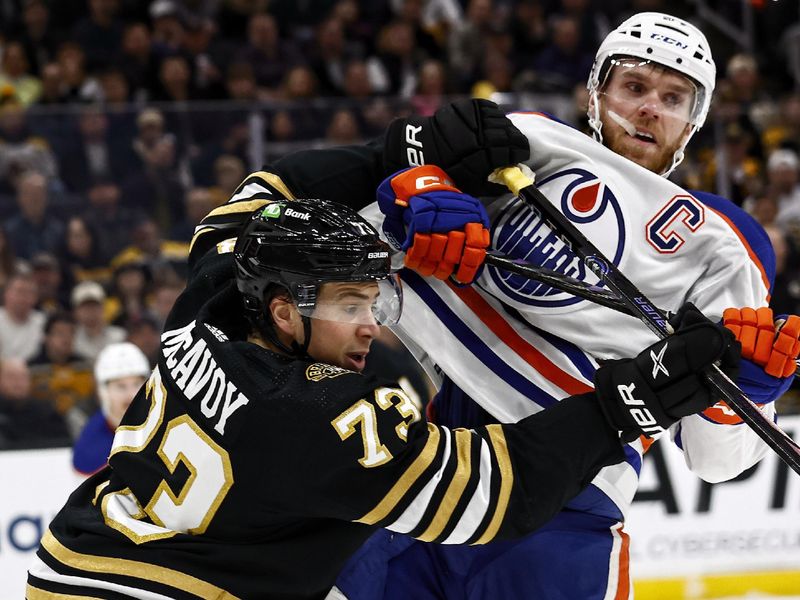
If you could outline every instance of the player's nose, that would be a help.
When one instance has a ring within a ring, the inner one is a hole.
[[[663,103],[657,91],[654,89],[642,97],[639,109],[639,115],[646,116],[657,118],[660,116],[664,109]]]

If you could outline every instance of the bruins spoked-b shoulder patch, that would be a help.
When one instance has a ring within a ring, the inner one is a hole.
[[[309,381],[317,382],[326,378],[334,378],[347,373],[354,373],[352,371],[339,367],[323,363],[315,363],[308,366],[306,370],[306,376]]]

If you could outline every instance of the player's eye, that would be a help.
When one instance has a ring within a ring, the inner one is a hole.
[[[626,87],[627,90],[635,94],[641,94],[644,90],[644,86],[638,82],[632,81],[627,84]]]

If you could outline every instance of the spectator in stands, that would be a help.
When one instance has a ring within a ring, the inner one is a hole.
[[[460,4],[455,0],[419,0],[421,5],[419,12],[419,18],[421,25],[424,29],[440,39],[445,39],[449,31],[456,27],[464,18]],[[400,15],[404,10],[403,6],[408,0],[390,0],[390,4],[395,14]]]
[[[56,57],[57,61],[61,67],[64,81],[66,85],[67,93],[70,102],[102,102],[102,90],[97,79],[87,74],[85,52],[79,44],[73,41],[66,41],[59,46]]]
[[[412,95],[417,83],[417,71],[424,57],[414,46],[413,30],[408,23],[401,21],[393,21],[382,29],[378,37],[376,54],[368,60],[370,72],[375,73],[373,84],[377,92],[398,95],[408,99]]]
[[[21,358],[5,358],[0,360],[0,449],[4,450],[69,445],[70,437],[63,417],[50,405],[36,401],[31,395],[32,382],[27,364]]]
[[[13,275],[18,272],[19,267],[15,252],[13,247],[10,243],[4,228],[0,226],[0,294],[5,289]]]
[[[368,68],[367,63],[359,59],[348,62],[344,68],[343,91],[348,100],[356,100],[362,105],[370,100],[373,95],[374,91]]]
[[[292,67],[303,62],[301,55],[291,40],[282,40],[276,19],[268,14],[254,14],[249,17],[247,25],[247,44],[235,54],[235,60],[249,64],[254,74],[257,85],[266,97],[275,96],[278,89]]]
[[[150,366],[144,354],[134,345],[128,342],[110,344],[102,350],[94,364],[94,376],[100,407],[90,418],[78,437],[73,448],[73,466],[78,472],[88,476],[99,470],[105,466],[111,449],[115,431],[132,400],[150,374]]]
[[[767,188],[776,196],[778,203],[777,223],[785,229],[800,226],[800,160],[794,151],[786,149],[776,149],[769,157],[767,163]]]
[[[132,245],[126,248],[111,261],[112,268],[116,269],[129,263],[133,263],[144,268],[149,275],[149,279],[155,278],[159,279],[163,276],[168,276],[177,271],[185,270],[186,262],[188,255],[188,243],[164,239],[155,221],[151,219],[145,219],[138,223],[132,234]]]
[[[41,342],[45,320],[44,314],[35,309],[38,299],[38,293],[35,280],[29,272],[18,272],[11,277],[4,290],[3,297],[3,305],[0,309],[0,358],[19,358],[26,361],[36,353]]]
[[[177,224],[171,232],[170,238],[175,241],[190,242],[194,233],[194,229],[205,216],[214,208],[219,204],[208,188],[196,187],[190,190],[186,195],[185,199],[184,220]],[[230,194],[228,194],[223,202],[230,198]]]
[[[14,96],[1,96],[4,89],[0,88],[0,191],[13,191],[20,173],[31,170],[39,172],[49,179],[54,179],[57,175],[57,163],[48,141],[32,131],[25,110]]]
[[[226,98],[235,102],[250,103],[257,101],[258,97],[258,86],[252,66],[246,62],[234,62],[227,66],[225,81]]]
[[[580,51],[594,53],[601,42],[611,30],[608,20],[599,7],[599,3],[594,3],[589,0],[558,0],[559,6],[553,10],[552,20],[566,17],[574,21],[578,26],[577,34]],[[641,12],[648,9],[640,9]]]
[[[48,211],[49,195],[46,178],[42,174],[32,171],[27,171],[18,177],[16,201],[17,199],[18,213],[9,219],[6,225],[6,231],[10,242],[18,256],[25,259],[29,259],[38,252],[51,252],[55,251],[64,233],[64,225],[52,212]]]
[[[87,0],[89,14],[77,22],[72,31],[72,38],[84,49],[88,70],[94,70],[108,66],[118,60],[123,29],[123,24],[117,17],[118,4],[117,0]]]
[[[105,305],[106,321],[114,325],[126,328],[129,323],[144,317],[147,311],[149,289],[153,279],[151,270],[143,261],[132,259],[121,263],[115,270],[112,279],[111,294]]]
[[[707,165],[703,176],[703,189],[710,190],[728,199],[741,206],[746,198],[756,195],[759,191],[761,168],[760,162],[748,153],[752,142],[752,135],[744,130],[737,122],[727,124],[724,133],[724,137],[722,147],[711,160],[707,161]]]
[[[161,63],[159,69],[159,80],[160,86],[158,94],[155,99],[160,101],[171,102],[186,102],[196,96],[196,91],[192,84],[190,65],[185,57],[181,55],[175,55],[164,58]]]
[[[334,112],[331,118],[326,131],[326,141],[334,145],[349,145],[357,143],[363,138],[356,117],[352,110],[345,108],[340,108]]]
[[[780,147],[785,147],[800,153],[800,93],[794,93],[784,97],[781,102],[779,112],[772,124],[765,129],[762,138],[765,149],[770,152]]]
[[[318,107],[312,102],[316,97],[318,84],[315,76],[309,67],[302,65],[297,65],[289,70],[279,90],[279,98],[288,102],[291,119],[294,124],[295,141],[317,139],[324,134],[324,120]]]
[[[730,58],[726,67],[726,79],[729,84],[732,100],[739,104],[740,110],[755,126],[758,131],[762,130],[766,125],[766,118],[776,111],[776,107],[765,87],[756,57],[750,54],[738,53]]]
[[[70,136],[58,151],[61,177],[69,190],[76,193],[84,193],[91,182],[99,178],[120,178],[131,167],[127,162],[129,156],[124,139],[109,128],[109,121],[104,110],[97,106],[83,108],[78,117],[78,136]]]
[[[30,72],[30,66],[22,43],[18,41],[10,41],[3,46],[2,59],[0,66],[0,87],[9,86],[13,89],[16,97],[23,106],[27,106],[36,102],[41,94],[42,85],[40,79]]]
[[[777,200],[773,194],[766,193],[754,198],[750,198],[745,201],[743,207],[762,227],[773,226],[777,226],[776,222],[778,211],[778,204]]]
[[[510,29],[514,42],[515,54],[517,58],[517,63],[524,69],[526,65],[532,65],[541,50],[547,45],[549,38],[549,30],[543,0],[522,0],[514,3],[513,14],[510,20]]]
[[[83,426],[95,407],[93,398],[94,384],[91,374],[90,362],[79,356],[74,351],[75,320],[69,312],[56,312],[48,317],[44,327],[44,336],[39,350],[28,362],[32,380],[32,396],[41,402],[53,406],[58,413],[64,416],[70,435],[74,438]]]
[[[222,154],[215,160],[213,165],[214,181],[209,190],[212,203],[216,206],[227,202],[233,193],[242,181],[247,173],[245,164],[241,158],[237,156],[228,154]]]
[[[25,49],[26,56],[31,68],[31,72],[43,74],[44,66],[54,60],[57,48],[64,36],[63,32],[59,31],[52,21],[47,3],[43,0],[27,0],[23,3],[22,12],[22,21],[23,29],[19,37]]]
[[[105,308],[106,294],[101,285],[93,281],[82,281],[72,290],[71,302],[77,326],[75,333],[74,349],[76,354],[89,361],[94,362],[101,350],[109,344],[122,342],[127,335],[123,328],[108,324],[105,319]]]
[[[150,31],[144,23],[134,22],[126,25],[122,36],[121,57],[119,65],[129,85],[131,93],[131,98],[134,102],[141,103],[152,99],[157,87],[157,60],[151,45]]]
[[[107,262],[131,243],[131,233],[136,225],[142,218],[142,214],[139,210],[120,205],[121,192],[119,184],[115,179],[100,178],[92,182],[86,193],[89,205],[84,215],[85,220],[90,230],[96,233],[99,244],[98,251],[103,260]]]
[[[41,75],[42,90],[37,105],[56,106],[64,104],[68,102],[68,92],[61,65],[57,62],[53,61],[45,64],[40,71]]]
[[[148,311],[158,326],[159,331],[163,332],[166,319],[175,302],[184,289],[186,284],[185,280],[176,279],[159,282],[154,288],[148,303]]]
[[[417,115],[424,116],[432,116],[435,111],[445,102],[446,86],[446,74],[444,64],[435,60],[427,60],[422,65],[419,73],[417,90],[411,99],[411,105]]]
[[[345,38],[343,24],[338,18],[331,16],[320,23],[317,27],[312,46],[309,52],[310,58],[310,64],[319,83],[319,89],[320,95],[329,96],[339,96],[345,92],[345,72],[348,64],[355,60],[363,58],[363,53],[358,45],[350,42]]]
[[[179,53],[183,48],[186,33],[184,19],[181,6],[173,0],[157,0],[150,4],[149,11],[152,24],[152,47],[156,55],[161,58]]]
[[[38,253],[31,258],[30,265],[32,274],[36,282],[38,295],[37,309],[48,315],[66,308],[65,296],[62,284],[62,271],[58,260],[52,253]]]
[[[586,81],[594,58],[594,45],[590,46],[591,50],[585,49],[580,38],[580,25],[575,18],[568,16],[562,16],[553,20],[551,24],[551,42],[539,54],[534,63],[534,68],[537,75],[538,86],[543,90],[571,93],[576,84]]]
[[[447,54],[449,69],[460,88],[466,89],[476,80],[480,71],[480,67],[487,52],[486,40],[492,21],[492,0],[470,0],[467,8],[466,19],[455,26],[450,32],[447,42]]]
[[[159,358],[160,339],[161,331],[157,322],[151,315],[147,314],[136,320],[129,323],[127,327],[128,335],[128,340],[139,348],[144,353],[148,360],[151,367],[155,367]]]
[[[142,156],[144,162],[141,170],[133,173],[126,178],[122,187],[121,201],[123,205],[131,209],[138,209],[155,218],[162,231],[170,231],[171,227],[182,219],[184,190],[176,168],[177,160],[176,139],[171,135],[164,135],[157,139],[153,146],[146,148]]]
[[[194,185],[208,188],[216,184],[215,162],[223,155],[233,156],[239,159],[242,164],[246,164],[250,147],[250,142],[247,111],[236,108],[223,114],[216,114],[213,118],[219,122],[220,135],[204,143],[199,155],[191,161],[191,167]],[[219,202],[228,201],[227,196]]]

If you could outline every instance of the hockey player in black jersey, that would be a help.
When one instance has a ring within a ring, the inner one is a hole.
[[[201,224],[192,243],[189,282],[166,322],[158,364],[126,414],[114,438],[108,466],[79,486],[48,528],[28,577],[27,599],[74,598],[324,598],[346,558],[379,526],[437,543],[476,544],[523,535],[549,519],[604,466],[623,460],[622,440],[638,435],[655,420],[661,427],[712,403],[699,372],[717,359],[732,365],[738,352],[725,332],[688,310],[681,313],[676,334],[633,359],[612,362],[598,371],[597,392],[567,399],[516,424],[452,430],[425,422],[412,402],[396,384],[360,375],[379,324],[392,324],[400,315],[401,293],[391,272],[388,247],[367,222],[346,206],[318,200],[279,200],[282,185],[274,180],[267,189],[217,208]],[[657,352],[666,368],[657,385],[650,374],[650,350]]]

